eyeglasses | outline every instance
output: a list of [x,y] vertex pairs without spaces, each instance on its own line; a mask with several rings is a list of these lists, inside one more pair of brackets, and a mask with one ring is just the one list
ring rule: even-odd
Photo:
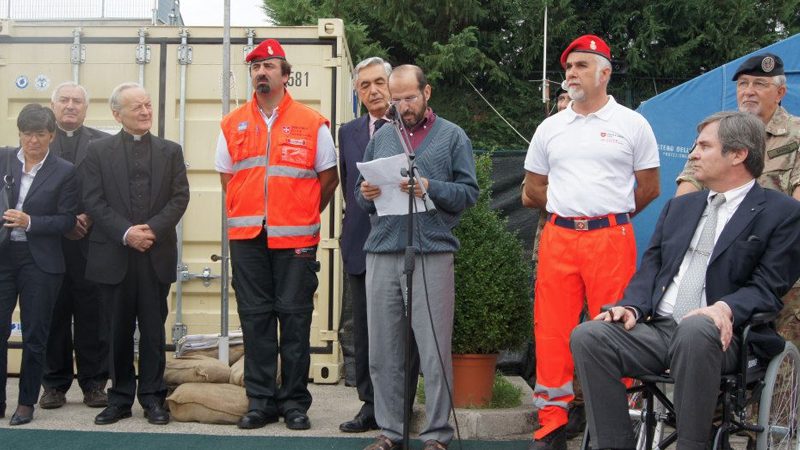
[[416,102],[420,95],[413,95],[415,96],[411,96],[400,99],[392,99],[391,102],[396,105],[399,105],[405,102],[406,103],[410,104]]
[[758,91],[762,91],[767,89],[773,85],[775,85],[775,83],[762,79],[749,80],[741,79],[736,82],[737,89],[747,89],[752,85],[753,88]]

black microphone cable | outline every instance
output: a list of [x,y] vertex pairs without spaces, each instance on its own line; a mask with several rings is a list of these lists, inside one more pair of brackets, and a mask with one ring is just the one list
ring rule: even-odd
[[[450,402],[450,409],[452,413],[454,421],[456,438],[460,450],[463,450],[463,445],[453,398],[453,392],[446,375],[446,371],[437,336],[432,315],[427,283],[425,264],[425,253],[422,247],[422,242],[421,227],[416,227],[417,238],[419,242],[419,249],[423,282],[423,288],[429,322],[434,340],[437,356]],[[427,195],[425,187],[421,180],[418,166],[414,165],[412,170],[415,170],[418,183],[423,191],[423,200]],[[438,213],[434,209],[434,215],[438,220],[440,225],[445,226],[445,225]],[[432,212],[428,208],[427,203],[423,201],[423,205],[426,213]],[[414,202],[414,213],[419,213],[416,202]],[[453,307],[453,314],[455,317],[455,298],[454,296]],[[415,195],[412,191],[408,195]]]

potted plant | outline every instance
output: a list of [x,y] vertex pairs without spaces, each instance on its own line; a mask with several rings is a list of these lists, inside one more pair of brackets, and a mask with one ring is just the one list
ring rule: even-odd
[[[497,356],[501,350],[514,349],[524,344],[531,334],[531,305],[529,299],[529,264],[525,261],[521,241],[506,228],[506,220],[490,207],[492,162],[489,153],[476,157],[476,171],[480,192],[476,205],[464,212],[455,233],[462,246],[455,256],[455,297],[453,338],[454,404],[458,407],[471,405],[480,406],[491,400],[491,389],[494,378]],[[471,378],[470,372],[478,372],[478,378]]]

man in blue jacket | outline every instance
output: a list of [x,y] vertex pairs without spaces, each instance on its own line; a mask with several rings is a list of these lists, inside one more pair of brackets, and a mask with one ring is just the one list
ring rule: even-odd
[[[722,112],[710,116],[699,124],[696,145],[690,156],[696,168],[696,176],[708,189],[671,199],[664,208],[649,246],[636,273],[616,306],[581,325],[572,333],[571,347],[586,401],[592,448],[633,448],[635,444],[622,378],[662,373],[668,368],[675,381],[674,402],[676,408],[679,449],[706,449],[722,373],[735,371],[741,342],[734,333],[757,312],[778,312],[783,306],[780,299],[800,276],[800,203],[781,192],[763,188],[755,182],[764,167],[765,132],[763,123],[755,116],[741,112]],[[762,327],[751,341],[755,352],[766,359],[783,350],[783,340],[770,327]]]

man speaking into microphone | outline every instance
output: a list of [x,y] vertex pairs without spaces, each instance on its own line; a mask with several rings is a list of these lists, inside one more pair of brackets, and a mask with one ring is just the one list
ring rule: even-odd
[[[436,210],[414,212],[416,222],[413,242],[416,252],[413,277],[412,324],[425,384],[427,423],[419,434],[426,450],[446,449],[454,433],[447,420],[451,405],[448,386],[452,387],[451,345],[454,299],[453,256],[460,246],[452,231],[464,210],[476,202],[478,193],[474,159],[470,140],[460,127],[436,115],[427,105],[432,91],[423,72],[418,66],[405,65],[395,68],[389,78],[389,90],[401,133],[407,134],[417,169],[413,195],[422,199],[426,192]],[[407,245],[407,217],[402,215],[377,215],[374,200],[381,195],[381,189],[368,183],[360,175],[354,192],[356,201],[370,214],[372,227],[364,247],[366,254],[366,290],[369,337],[369,364],[374,390],[375,417],[382,433],[364,450],[383,450],[397,448],[403,433],[404,351],[401,344],[405,337],[404,302],[403,293],[406,286],[404,271],[404,252]],[[386,126],[375,133],[364,154],[364,162],[402,154],[405,150],[395,131]],[[398,188],[409,194],[408,180]],[[427,276],[423,285],[423,270]]]

